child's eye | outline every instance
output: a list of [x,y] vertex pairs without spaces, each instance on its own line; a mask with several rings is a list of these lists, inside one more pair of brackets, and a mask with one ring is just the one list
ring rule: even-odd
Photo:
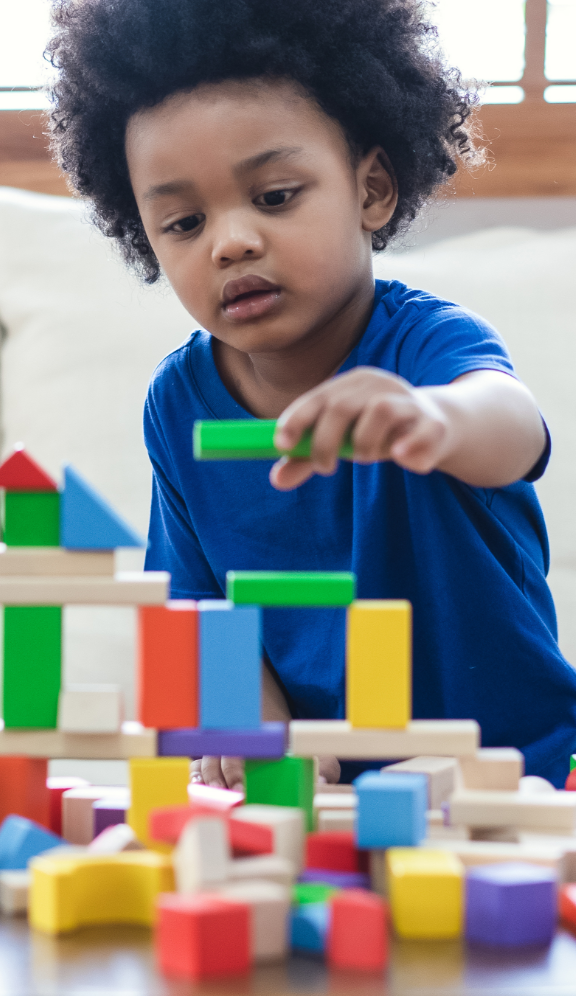
[[188,216],[179,220],[170,226],[170,230],[179,233],[186,233],[192,231],[202,223],[204,216],[200,215],[191,215],[193,216]]
[[255,203],[259,204],[263,206],[272,207],[282,206],[288,202],[294,195],[295,191],[291,190],[271,190],[261,195],[255,199]]

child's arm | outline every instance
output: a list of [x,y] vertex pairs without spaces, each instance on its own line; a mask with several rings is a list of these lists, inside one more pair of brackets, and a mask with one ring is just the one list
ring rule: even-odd
[[370,367],[360,367],[325,382],[296,399],[283,413],[278,421],[275,443],[280,450],[295,447],[305,429],[313,429],[311,460],[280,459],[271,470],[271,482],[278,488],[287,490],[298,486],[315,473],[330,476],[338,466],[338,450],[345,437],[350,433],[354,448],[354,460],[361,463],[391,460],[408,470],[424,475],[437,468],[475,487],[503,487],[524,477],[538,461],[546,444],[545,430],[536,404],[528,389],[513,377],[496,370],[478,370],[463,375],[447,385],[415,388],[398,376]]

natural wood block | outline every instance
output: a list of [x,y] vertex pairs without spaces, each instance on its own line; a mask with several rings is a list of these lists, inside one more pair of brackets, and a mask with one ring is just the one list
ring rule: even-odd
[[96,759],[116,759],[127,760],[133,757],[156,757],[156,730],[141,729],[135,732],[125,732],[106,734],[90,734],[68,733],[58,730],[31,730],[5,729],[0,731],[0,756],[11,755],[20,755],[39,758]]
[[228,899],[249,904],[251,912],[251,951],[254,961],[261,963],[283,958],[287,955],[288,941],[287,923],[290,910],[290,889],[275,882],[259,879],[242,882],[226,883],[218,888],[218,894]]
[[527,862],[560,869],[565,851],[562,846],[558,844],[534,842],[528,843],[520,843],[445,839],[429,839],[422,842],[422,847],[433,848],[437,850],[447,851],[458,856],[465,867],[504,862]]
[[128,788],[115,786],[89,786],[70,789],[65,791],[62,796],[62,835],[70,844],[89,845],[94,835],[93,808],[93,802],[105,798],[120,802],[124,805],[128,805],[129,797]]
[[24,870],[0,870],[0,910],[4,915],[11,916],[26,913],[28,908],[28,900],[31,881],[31,872],[27,869]]
[[183,894],[190,894],[207,890],[226,881],[229,872],[230,854],[226,820],[215,815],[213,816],[199,817],[188,822],[181,834],[177,845],[173,853],[173,860],[177,890]]
[[428,787],[428,809],[433,810],[439,809],[442,803],[447,800],[455,789],[458,763],[455,758],[423,756],[413,758],[387,766],[381,770],[387,773],[402,772],[421,773],[427,775]]
[[357,729],[345,720],[293,720],[290,724],[290,750],[293,755],[307,757],[326,754],[333,754],[342,759],[403,758],[425,755],[438,755],[449,756],[474,755],[478,747],[481,729],[475,720],[412,720],[405,729]]
[[274,855],[289,859],[298,871],[302,868],[304,859],[305,815],[303,810],[295,807],[260,804],[249,804],[231,809],[230,816],[231,821],[247,822],[259,824],[269,827],[272,831]]
[[518,789],[519,781],[524,772],[524,758],[521,752],[515,748],[480,748],[473,756],[460,758],[459,762],[463,785],[467,789],[490,789],[514,791]]
[[0,578],[0,603],[9,606],[59,606],[65,604],[100,605],[148,605],[163,604],[169,596],[170,576],[168,572],[119,572],[111,578],[99,576],[95,577],[84,576],[22,577],[13,576]]
[[317,827],[318,831],[353,831],[355,827],[355,810],[351,809],[322,809],[318,811],[317,822]]
[[450,801],[450,821],[455,824],[464,824],[474,827],[516,827],[526,829],[555,831],[570,834],[576,829],[576,793],[559,791],[552,794],[545,793],[528,795],[517,792],[470,790],[465,789],[454,792]]
[[96,684],[86,685],[71,685],[59,693],[58,728],[66,732],[103,733],[119,732],[123,719],[123,705],[121,689],[117,685]]
[[325,809],[354,810],[357,806],[357,795],[353,792],[345,793],[316,793],[313,802],[314,810],[318,813]]
[[57,577],[104,576],[112,579],[114,572],[114,551],[105,551],[91,552],[66,550],[60,547],[10,547],[0,543],[0,578],[15,576],[20,577],[32,576],[37,577]]
[[296,876],[296,869],[293,863],[289,859],[276,855],[260,855],[255,857],[237,858],[231,860],[228,870],[229,881],[237,881],[263,879],[287,886],[292,886]]
[[374,600],[353,601],[347,612],[346,657],[346,716],[354,728],[405,728],[412,714],[411,682],[412,676],[412,610],[409,602],[400,600]]

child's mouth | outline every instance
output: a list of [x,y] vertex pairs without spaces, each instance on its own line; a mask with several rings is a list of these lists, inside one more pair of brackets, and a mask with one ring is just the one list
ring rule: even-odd
[[237,280],[230,281],[224,286],[223,303],[223,310],[227,318],[237,321],[242,321],[264,315],[274,307],[280,296],[281,291],[279,287],[264,279],[255,275],[249,275]]

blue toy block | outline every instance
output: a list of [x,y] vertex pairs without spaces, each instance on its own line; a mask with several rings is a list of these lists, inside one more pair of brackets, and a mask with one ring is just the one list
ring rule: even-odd
[[480,866],[468,869],[466,879],[466,937],[468,941],[503,947],[544,944],[549,943],[554,935],[558,913],[556,874],[552,869],[519,862]]
[[328,903],[306,903],[292,909],[290,919],[290,942],[292,950],[321,954],[325,953],[330,913]]
[[368,849],[377,849],[398,846],[418,846],[426,836],[426,816],[428,791],[426,775],[413,773],[399,774],[390,774],[368,771],[356,778],[354,784],[358,797],[356,829],[357,847]]
[[229,729],[261,729],[261,609],[255,606],[236,606],[224,599],[198,602],[199,620],[200,673],[200,728],[222,730]]
[[63,547],[71,549],[110,550],[120,547],[143,547],[145,543],[121,518],[110,506],[80,475],[73,467],[67,465],[64,469],[64,489],[61,496],[60,509],[60,542]]
[[26,869],[29,859],[47,850],[60,845],[65,845],[66,841],[29,819],[16,815],[10,815],[5,818],[0,827],[0,869],[7,870]]

